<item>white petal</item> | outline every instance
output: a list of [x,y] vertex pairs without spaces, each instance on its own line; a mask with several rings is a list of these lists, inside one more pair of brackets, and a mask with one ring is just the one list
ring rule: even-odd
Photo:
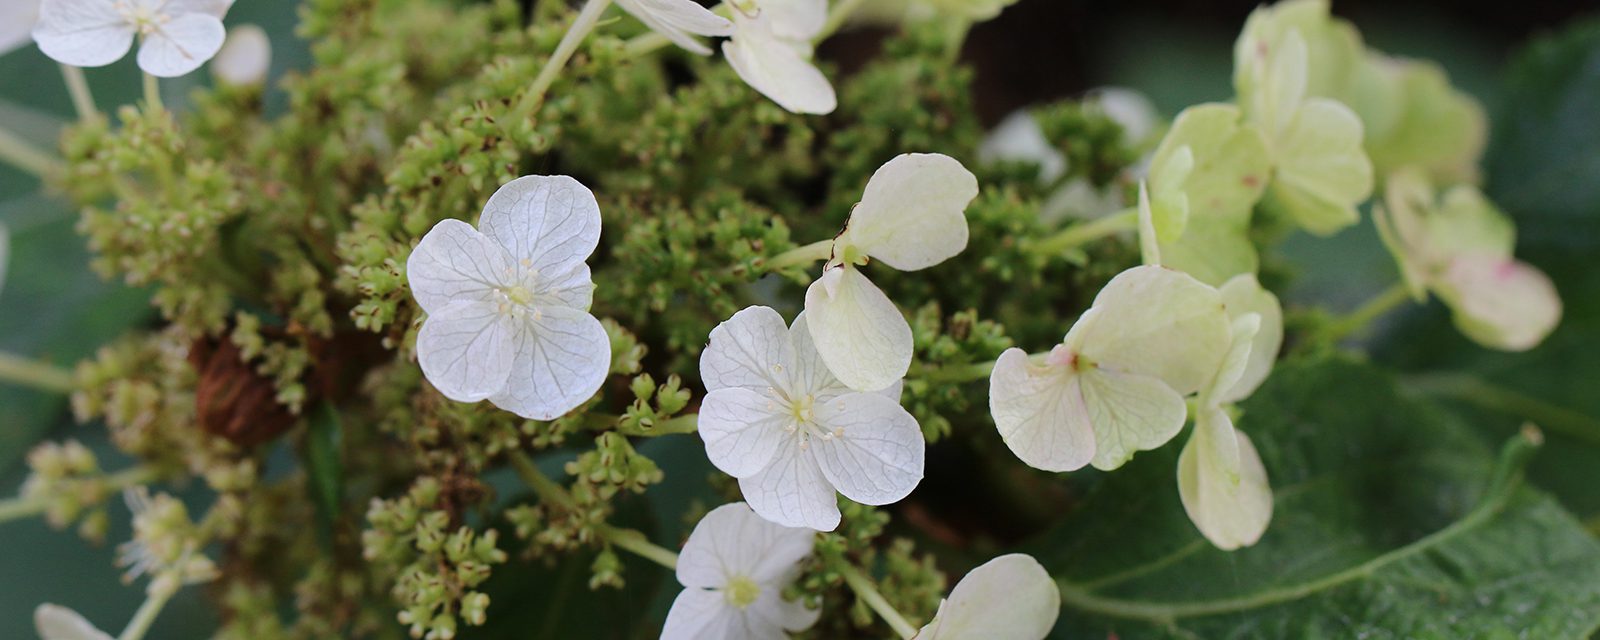
[[1253,445],[1245,435],[1237,431],[1223,409],[1211,408],[1197,416],[1195,431],[1181,453],[1178,468],[1179,490],[1186,512],[1204,536],[1220,549],[1231,550],[1256,544],[1271,520],[1273,501],[1265,470]]
[[0,56],[31,42],[33,29],[39,17],[39,0],[10,0],[0,3]]
[[1047,140],[1037,120],[1026,110],[1018,110],[1007,117],[987,135],[980,145],[978,152],[979,161],[987,165],[1002,162],[1024,162],[1039,166],[1039,179],[1041,183],[1051,184],[1065,173],[1068,163],[1066,155]]
[[1139,184],[1137,213],[1138,233],[1142,264],[1148,266],[1158,266],[1162,264],[1159,238],[1150,201],[1147,184],[1141,180]]
[[271,42],[266,32],[259,26],[248,24],[236,27],[229,31],[226,41],[214,60],[211,69],[218,79],[228,84],[248,86],[264,84],[271,65]]
[[1044,568],[1032,557],[1024,554],[1009,554],[995,558],[971,571],[956,584],[947,600],[942,603],[934,619],[916,636],[917,640],[1043,640],[1053,627],[1060,613],[1060,597],[1057,585]]
[[187,13],[194,12],[206,14],[222,20],[236,0],[166,0],[166,5],[170,13]]
[[749,85],[790,112],[805,114],[829,114],[837,107],[837,96],[826,76],[810,61],[800,45],[777,36],[760,19],[736,18],[737,31],[733,38],[723,43],[722,50],[725,57],[740,77]]
[[137,56],[138,66],[149,74],[160,77],[177,77],[193,71],[217,54],[226,39],[226,30],[219,18],[203,13],[189,13],[173,16],[153,33],[146,35]]
[[757,7],[764,19],[768,20],[773,33],[781,37],[793,40],[808,41],[814,39],[824,28],[828,13],[828,0],[757,0]]
[[492,300],[496,288],[505,284],[514,267],[511,257],[501,246],[460,220],[448,219],[439,223],[425,235],[407,259],[406,272],[408,283],[416,300],[425,312],[434,313],[453,301],[464,300],[488,302]]
[[1262,287],[1253,274],[1241,274],[1232,278],[1220,287],[1219,291],[1231,317],[1236,318],[1245,314],[1254,314],[1260,317],[1258,330],[1253,335],[1246,365],[1238,380],[1218,396],[1218,403],[1236,402],[1250,396],[1266,379],[1275,365],[1283,340],[1283,312],[1278,298],[1271,292]]
[[771,633],[771,636],[751,636],[755,637],[770,637],[776,640],[787,640],[789,636],[787,632],[798,632],[810,628],[820,618],[821,610],[808,608],[799,600],[784,600],[782,593],[782,586],[763,586],[760,595],[745,611],[746,618],[755,633]]
[[618,0],[618,5],[641,21],[652,30],[664,36],[682,48],[700,55],[710,55],[710,49],[697,40],[694,36],[728,36],[733,34],[733,23],[690,0]]
[[742,494],[753,510],[765,520],[788,527],[806,527],[821,531],[831,531],[838,526],[840,518],[835,489],[824,476],[809,447],[805,451],[799,448],[797,438],[785,438],[770,467],[750,477],[738,479]]
[[1260,329],[1261,317],[1253,313],[1244,313],[1232,317],[1231,328],[1232,339],[1228,351],[1211,383],[1201,390],[1198,398],[1201,406],[1218,406],[1224,403],[1223,392],[1230,391],[1242,378],[1249,364],[1249,358],[1254,338]]
[[[783,373],[787,374],[787,388],[792,396],[812,395],[819,403],[846,393],[854,392],[836,377],[823,361],[811,333],[805,312],[801,311],[790,326],[788,333],[794,356],[791,362],[785,366]],[[894,384],[877,392],[898,403],[903,380],[897,379]]]
[[745,629],[741,613],[727,601],[726,596],[719,591],[690,587],[683,590],[673,602],[660,636],[661,640],[743,640]]
[[500,187],[486,203],[479,224],[483,233],[503,246],[518,263],[539,273],[565,273],[577,264],[585,262],[597,246],[601,231],[601,216],[598,204],[592,192],[576,180],[566,176],[531,176],[517,178]]
[[123,57],[131,47],[136,33],[134,26],[125,21],[110,0],[52,0],[40,4],[38,22],[32,34],[39,47],[46,55],[60,63],[82,67],[96,67],[109,64]]
[[849,388],[864,391],[876,391],[890,386],[905,376],[913,355],[913,339],[909,324],[883,292],[851,265],[829,269],[807,289],[805,305],[807,326],[818,351],[831,372]]
[[587,401],[598,391],[610,369],[611,351],[609,337],[599,320],[583,311],[559,306],[540,307],[535,315],[526,319],[529,325],[520,341],[503,391],[488,398],[494,405],[528,419],[549,420],[561,416]]
[[883,505],[899,501],[911,492],[923,478],[926,444],[915,418],[896,402],[875,393],[851,393],[815,406],[816,426],[834,437],[812,438],[809,443],[824,476],[845,497],[862,504]]
[[882,165],[870,179],[860,203],[852,212],[846,229],[837,242],[838,247],[855,246],[860,252],[902,271],[912,271],[930,267],[958,254],[967,246],[969,231],[964,211],[979,191],[976,177],[956,160],[942,154],[903,154]]
[[1374,182],[1372,163],[1362,148],[1363,134],[1360,118],[1342,103],[1324,98],[1313,98],[1305,102],[1294,114],[1292,121],[1279,140],[1274,141],[1276,169],[1268,192],[1310,233],[1328,235],[1358,221],[1356,206],[1370,197]]
[[1100,292],[1093,303],[1094,317],[1081,319],[1073,332],[1078,338],[1070,346],[1099,366],[1160,378],[1180,394],[1187,394],[1198,390],[1213,377],[1230,343],[1229,321],[1220,295],[1217,290],[1183,273],[1161,267],[1142,266],[1126,270],[1111,280]]
[[581,311],[588,311],[592,304],[594,287],[589,266],[585,263],[578,262],[565,272],[542,272],[535,275],[524,272],[524,276],[533,279],[530,288],[534,295],[535,306],[562,306]]
[[1096,449],[1092,463],[1097,469],[1108,470],[1118,468],[1139,451],[1153,449],[1167,443],[1180,432],[1187,417],[1187,408],[1181,395],[1159,379],[1141,375],[1115,372],[1092,367],[1080,373],[1078,377],[1090,421],[1094,428]]
[[791,576],[798,563],[811,553],[815,542],[815,533],[809,529],[780,526],[760,517],[746,503],[729,503],[713,509],[696,525],[682,551],[676,571],[679,583],[689,587],[721,588],[729,577],[744,577],[760,584],[770,584]]
[[702,353],[699,364],[700,373],[707,391],[731,388],[742,388],[762,392],[770,388],[781,386],[782,370],[786,364],[795,360],[795,350],[791,345],[790,330],[779,313],[769,307],[751,306],[739,311],[711,331],[708,345]]
[[464,402],[481,401],[501,391],[512,371],[514,355],[525,340],[523,331],[492,302],[458,301],[446,306],[426,319],[416,338],[416,350],[419,363],[428,381],[449,399]]
[[1145,140],[1154,130],[1160,120],[1160,116],[1155,106],[1147,96],[1136,90],[1128,88],[1111,86],[1094,89],[1089,92],[1088,99],[1099,106],[1105,115],[1122,127],[1126,140],[1136,144]]
[[786,405],[780,403],[775,393],[739,387],[715,389],[704,396],[698,418],[698,432],[705,443],[707,456],[718,469],[736,478],[748,477],[767,467],[786,438],[793,438],[794,434],[786,430],[797,421]]
[[1548,277],[1536,268],[1516,260],[1493,255],[1464,255],[1451,260],[1439,278],[1436,290],[1453,311],[1456,325],[1468,337],[1486,347],[1508,351],[1524,351],[1537,346],[1559,323],[1562,313],[1562,304],[1559,294]]
[[35,609],[34,616],[35,627],[42,640],[112,640],[112,636],[101,631],[76,612],[66,607],[46,603],[40,605]]
[[1005,351],[997,360],[990,379],[990,408],[1000,435],[1015,455],[1028,465],[1042,470],[1059,472],[1075,470],[1089,463],[1095,453],[1095,437],[1076,376],[1065,366],[1034,366],[1021,349],[1012,348]]

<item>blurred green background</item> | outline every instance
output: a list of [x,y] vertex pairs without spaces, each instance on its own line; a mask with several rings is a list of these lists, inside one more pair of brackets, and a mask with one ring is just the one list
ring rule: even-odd
[[[1410,309],[1386,318],[1373,340],[1373,359],[1421,375],[1434,370],[1472,371],[1546,406],[1570,410],[1564,425],[1546,424],[1552,442],[1530,473],[1590,524],[1600,511],[1600,431],[1584,431],[1600,417],[1600,302],[1600,272],[1593,257],[1600,240],[1600,26],[1582,19],[1591,4],[1551,2],[1522,6],[1367,1],[1335,4],[1335,12],[1354,21],[1370,44],[1393,54],[1432,58],[1447,68],[1454,83],[1486,103],[1495,126],[1486,166],[1486,188],[1522,225],[1521,255],[1552,274],[1568,305],[1565,323],[1547,345],[1529,354],[1508,355],[1486,352],[1457,337],[1438,307]],[[1254,3],[1186,1],[1122,3],[1055,0],[1024,0],[1000,17],[973,30],[963,58],[978,68],[978,104],[989,123],[1026,104],[1072,96],[1099,85],[1122,85],[1145,91],[1167,117],[1184,106],[1231,95],[1231,42]],[[74,213],[27,175],[0,165],[0,218],[14,235],[9,279],[0,295],[0,349],[68,365],[129,328],[155,322],[145,293],[102,281],[87,269],[87,254],[73,230]],[[142,588],[122,585],[113,563],[116,543],[128,538],[127,513],[118,506],[107,545],[95,547],[33,521],[0,524],[0,638],[32,638],[31,611],[45,600],[71,606],[105,629],[119,629],[142,600]],[[1348,308],[1395,281],[1395,269],[1368,222],[1333,239],[1294,238],[1284,249],[1299,275],[1285,302]],[[0,385],[0,494],[14,495],[25,475],[19,458],[39,439],[77,438],[93,448],[108,469],[124,466],[97,425],[73,425],[64,399]],[[50,147],[61,124],[74,116],[55,64],[30,46],[0,58],[0,124]],[[294,36],[295,2],[244,0],[232,9],[227,24],[259,23],[272,36],[274,77],[310,63],[306,45]],[[198,589],[189,589],[161,615],[151,638],[203,638],[215,623]],[[86,73],[102,111],[133,101],[140,88],[132,58]],[[820,52],[847,73],[873,52],[880,34],[853,31],[827,43]],[[1472,406],[1469,397],[1457,407],[1481,424],[1488,443],[1504,438],[1519,416],[1495,416]],[[167,105],[181,105],[186,92],[210,80],[204,71],[162,83]],[[690,489],[668,483],[651,495],[670,504],[656,513],[677,514]],[[704,458],[654,450],[664,468]],[[269,111],[283,108],[282,93],[268,95]],[[525,612],[536,621],[554,610]],[[673,520],[655,526],[682,527]]]

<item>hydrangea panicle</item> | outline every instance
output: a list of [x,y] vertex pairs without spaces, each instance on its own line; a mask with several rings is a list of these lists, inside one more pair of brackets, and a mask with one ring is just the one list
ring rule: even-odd
[[816,623],[821,610],[808,608],[798,601],[785,600],[781,592],[800,575],[799,563],[812,553],[816,535],[808,529],[784,527],[760,518],[744,503],[730,503],[712,510],[694,527],[677,561],[676,576],[685,588],[673,602],[662,632],[661,640],[785,640],[790,632],[803,631]]
[[64,64],[82,67],[104,66],[122,58],[131,48],[136,35],[142,42],[138,56],[139,67],[147,73],[161,77],[175,77],[189,73],[214,56],[222,47],[226,34],[222,21],[234,0],[42,0],[38,21],[32,35],[46,55]]
[[1059,615],[1061,605],[1059,589],[1046,570],[1032,557],[1025,554],[1009,554],[995,558],[972,570],[957,583],[946,600],[942,601],[934,618],[918,632],[915,640],[1042,640],[1050,633]]
[[504,185],[489,198],[477,229],[459,220],[443,220],[425,235],[407,260],[407,278],[416,301],[428,316],[417,336],[416,353],[426,378],[446,397],[463,402],[487,401],[526,418],[549,421],[587,401],[599,388],[610,366],[610,341],[600,321],[588,313],[594,290],[586,260],[598,244],[601,222],[598,204],[590,190],[567,176],[523,176]]

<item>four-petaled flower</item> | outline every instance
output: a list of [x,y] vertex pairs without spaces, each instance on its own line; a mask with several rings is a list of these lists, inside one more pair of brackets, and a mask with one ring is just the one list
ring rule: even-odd
[[815,534],[807,529],[785,527],[761,519],[743,503],[732,503],[713,509],[695,526],[679,557],[675,575],[685,588],[674,601],[662,631],[661,640],[785,640],[789,633],[805,630],[817,622],[821,610],[807,608],[800,602],[783,599],[782,590],[799,576],[799,563],[813,552]]
[[47,603],[38,606],[34,613],[35,628],[41,640],[112,640],[112,636],[100,630],[73,609]]
[[913,356],[912,334],[908,322],[888,297],[859,270],[872,258],[903,272],[928,268],[960,253],[966,247],[969,232],[964,211],[978,193],[977,178],[954,159],[940,154],[903,154],[880,167],[871,178],[844,231],[833,241],[832,256],[822,275],[806,290],[805,307],[813,340],[829,370],[848,387],[862,391],[880,390],[904,378]]
[[598,245],[601,223],[598,205],[591,191],[569,176],[525,176],[505,184],[488,199],[477,228],[455,219],[441,221],[421,240],[407,261],[407,277],[414,297],[428,316],[416,338],[416,354],[426,378],[446,397],[463,402],[489,401],[499,407],[530,419],[551,420],[584,403],[598,390],[610,367],[610,338],[599,321],[588,313],[594,289],[586,259]]
[[738,480],[745,499],[760,517],[785,526],[802,526],[825,531],[834,530],[840,520],[835,490],[860,504],[882,505],[901,500],[920,482],[924,470],[925,442],[916,420],[898,402],[900,385],[897,381],[876,392],[855,392],[841,383],[822,362],[807,329],[807,314],[803,313],[787,328],[777,311],[760,306],[743,309],[714,329],[699,365],[708,392],[701,405],[698,429],[713,464]]
[[1060,596],[1058,587],[1045,569],[1033,557],[1023,554],[1009,554],[995,558],[972,570],[957,583],[946,600],[942,601],[934,618],[918,632],[915,640],[1041,640],[1049,634],[1059,616]]
[[691,0],[615,0],[621,8],[634,16],[655,32],[666,37],[681,48],[700,55],[708,55],[712,52],[707,46],[697,40],[695,36],[731,36],[735,31],[731,22]]
[[123,57],[131,47],[136,36],[143,40],[137,59],[140,69],[154,76],[173,77],[189,73],[214,56],[222,46],[226,35],[222,20],[234,0],[43,0],[33,35],[41,50],[56,61],[73,66],[92,67],[107,65]]
[[1392,175],[1387,182],[1383,206],[1374,206],[1374,218],[1383,240],[1401,268],[1402,275],[1414,298],[1422,302],[1430,289],[1451,308],[1456,326],[1468,337],[1486,347],[1509,351],[1524,351],[1538,345],[1556,327],[1562,314],[1562,302],[1552,282],[1543,272],[1514,258],[1515,232],[1512,222],[1474,187],[1461,184],[1438,196],[1423,173],[1404,169]]
[[827,16],[827,0],[736,0],[729,3],[733,7],[734,27],[732,38],[721,45],[724,57],[745,82],[790,112],[809,114],[830,114],[837,106],[836,94],[829,80],[811,61],[814,54],[812,40],[822,33]]

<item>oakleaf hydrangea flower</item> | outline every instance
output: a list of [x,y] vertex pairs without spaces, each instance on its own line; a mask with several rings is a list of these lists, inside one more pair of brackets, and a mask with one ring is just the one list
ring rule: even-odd
[[222,82],[238,86],[256,86],[264,83],[270,69],[272,54],[271,43],[267,34],[261,27],[254,25],[241,25],[230,30],[226,42],[215,58],[211,68],[212,73]]
[[65,607],[47,603],[38,606],[34,613],[35,628],[41,640],[112,640],[112,636],[100,630],[75,611]]
[[788,328],[775,310],[757,305],[740,311],[713,330],[699,365],[708,392],[701,405],[697,427],[713,465],[738,479],[743,495],[758,515],[777,524],[832,531],[841,521],[835,491],[861,504],[879,505],[894,503],[909,494],[924,476],[925,441],[915,418],[899,405],[899,381],[876,392],[856,392],[839,381],[823,363],[808,330],[808,314],[802,312]]
[[691,0],[616,0],[618,6],[634,16],[654,31],[664,36],[683,49],[701,55],[708,55],[712,52],[706,45],[697,40],[695,36],[731,36],[734,32],[733,23]]
[[31,32],[38,18],[40,0],[8,0],[0,3],[0,56],[27,45],[32,40]]
[[760,518],[743,503],[731,503],[712,510],[694,527],[679,557],[675,575],[685,588],[673,602],[662,632],[661,640],[785,640],[790,632],[803,631],[816,623],[821,611],[784,598],[781,592],[800,575],[800,562],[812,553],[815,535],[811,530],[780,526]]
[[1053,628],[1061,610],[1059,589],[1046,570],[1033,557],[1023,554],[1009,554],[995,558],[972,570],[955,585],[948,599],[942,601],[936,615],[916,636],[917,640],[1043,640]]
[[746,83],[790,112],[805,114],[829,114],[837,107],[837,96],[829,80],[813,63],[813,39],[820,35],[827,18],[827,0],[737,0],[732,2],[734,21],[733,37],[722,45],[723,54],[733,68]]
[[1291,29],[1275,39],[1249,37],[1249,30],[1236,47],[1237,64],[1236,89],[1246,117],[1264,131],[1274,173],[1263,199],[1267,209],[1293,220],[1313,234],[1328,235],[1358,221],[1357,205],[1367,199],[1373,188],[1373,168],[1363,148],[1363,121],[1346,105],[1325,97],[1307,97],[1308,48],[1298,29]]
[[44,0],[40,6],[40,19],[32,34],[43,53],[61,63],[81,67],[103,66],[119,60],[129,51],[136,36],[142,40],[137,62],[141,69],[154,76],[173,77],[189,73],[214,56],[222,46],[226,35],[222,20],[234,0]]
[[834,240],[832,255],[821,276],[807,290],[805,304],[811,335],[828,369],[848,387],[866,392],[882,389],[905,377],[913,355],[912,333],[906,319],[882,291],[859,270],[872,258],[903,272],[928,268],[960,253],[967,244],[969,232],[964,209],[978,194],[977,178],[951,157],[938,154],[903,154],[880,167],[871,178],[844,231]]
[[1219,285],[1235,274],[1256,272],[1258,256],[1248,235],[1253,207],[1260,198],[1271,171],[1265,140],[1257,127],[1244,123],[1241,111],[1234,105],[1212,103],[1192,106],[1179,114],[1153,154],[1149,176],[1152,205],[1162,233],[1158,234],[1164,265],[1179,269],[1208,284]]
[[1451,308],[1456,326],[1469,338],[1487,347],[1510,351],[1528,350],[1539,344],[1558,325],[1562,312],[1561,298],[1549,278],[1537,268],[1514,259],[1515,231],[1511,221],[1474,187],[1465,184],[1454,187],[1436,199],[1434,189],[1419,171],[1398,171],[1386,183],[1385,205],[1373,207],[1381,237],[1398,263],[1413,297],[1421,302],[1430,290]]
[[1070,471],[1088,464],[1107,471],[1121,466],[1138,451],[1152,449],[1170,440],[1182,429],[1187,413],[1183,396],[1197,391],[1213,378],[1231,343],[1228,315],[1219,291],[1181,272],[1158,266],[1141,266],[1124,271],[1109,282],[1064,338],[1039,364],[1015,347],[1001,354],[991,376],[990,407],[1000,433],[1011,450],[1028,465],[1048,471]]
[[598,245],[602,220],[593,192],[567,176],[524,176],[502,186],[487,201],[477,229],[459,220],[443,220],[427,233],[407,260],[407,278],[416,301],[428,316],[416,338],[417,358],[427,379],[446,397],[462,402],[487,401],[529,419],[548,420],[566,413],[592,397],[606,377],[611,359],[609,338],[600,322],[588,313],[594,289],[586,259]]

